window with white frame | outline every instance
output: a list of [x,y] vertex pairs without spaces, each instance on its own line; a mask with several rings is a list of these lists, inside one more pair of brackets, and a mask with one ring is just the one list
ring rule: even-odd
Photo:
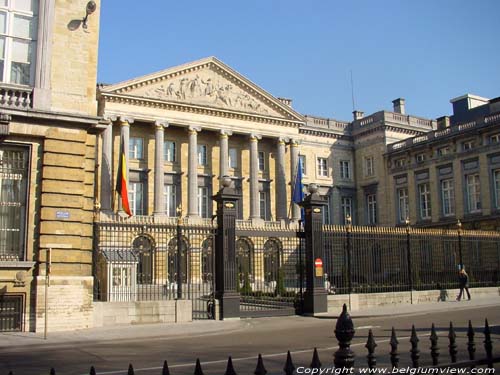
[[34,85],[36,50],[38,6],[39,1],[27,0],[0,0],[0,82],[32,86]]
[[230,148],[228,153],[229,161],[229,168],[236,169],[238,168],[238,153],[236,148]]
[[409,211],[408,192],[408,188],[404,187],[405,188],[401,188],[397,189],[398,207],[398,222],[400,223],[404,223],[409,216]]
[[406,165],[406,158],[399,158],[394,161],[394,164],[396,168],[403,167]]
[[306,170],[306,156],[304,155],[299,155],[299,158],[301,162],[302,170],[302,174],[303,176],[307,175]]
[[268,196],[269,196],[267,191],[260,191],[259,194],[260,215],[260,218],[264,220],[269,220],[268,203]]
[[467,206],[468,212],[471,213],[477,212],[481,210],[480,191],[480,183],[479,174],[470,174],[466,176],[466,184]]
[[440,156],[444,156],[450,154],[451,150],[449,146],[443,146],[445,147],[438,148],[437,151],[437,155]]
[[259,171],[264,171],[266,166],[265,159],[265,152],[261,151],[259,151],[258,154],[258,165]]
[[207,187],[198,187],[198,215],[202,218],[210,218],[211,213],[209,209],[209,188]]
[[318,176],[323,177],[328,177],[328,170],[327,159],[325,158],[318,157],[317,160],[317,172]]
[[129,204],[133,215],[145,215],[145,203],[144,186],[144,182],[130,182],[128,194]]
[[326,200],[326,204],[322,206],[322,216],[323,224],[331,224],[330,211],[330,195],[327,195],[325,196]]
[[176,143],[173,141],[168,140],[164,142],[164,161],[169,162],[176,162]]
[[497,169],[493,170],[493,178],[494,192],[495,204],[495,208],[500,209],[500,169]]
[[432,218],[431,217],[431,200],[430,187],[429,183],[418,184],[419,200],[419,204],[420,218],[423,220]]
[[367,210],[367,224],[370,225],[376,225],[377,223],[377,205],[376,194],[368,194],[367,196],[366,194]]
[[444,179],[440,181],[441,192],[442,208],[442,212],[443,216],[455,216],[455,199],[453,179]]
[[342,160],[340,162],[340,178],[343,179],[349,179],[351,178],[350,167],[350,161]]
[[132,159],[143,159],[143,139],[138,137],[130,137],[129,142],[129,158]]
[[28,182],[29,151],[28,148],[5,145],[0,145],[0,261],[16,261],[25,260],[26,207]]
[[165,183],[163,192],[164,196],[165,211],[165,215],[168,217],[173,217],[177,216],[176,208],[177,204],[177,189],[176,185],[172,184],[166,184]]
[[347,224],[347,218],[350,217],[352,221],[352,198],[350,197],[342,197],[341,200],[342,218],[342,222],[343,224]]
[[499,134],[495,134],[490,136],[490,144],[496,144],[500,143],[500,132]]
[[365,158],[365,176],[369,177],[374,175],[374,160],[373,156],[370,156]]
[[473,149],[475,145],[473,140],[470,140],[462,142],[462,151],[465,151]]
[[420,153],[415,156],[415,159],[417,163],[421,163],[425,161],[426,157],[425,158],[425,153]]
[[198,145],[197,150],[198,148],[198,165],[204,166],[207,165],[207,146],[205,145]]

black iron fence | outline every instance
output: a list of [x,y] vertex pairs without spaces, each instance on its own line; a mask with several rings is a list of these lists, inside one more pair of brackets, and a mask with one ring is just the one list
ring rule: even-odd
[[459,265],[463,263],[469,276],[469,286],[474,287],[483,287],[500,285],[500,236],[499,232],[475,231],[463,231],[405,228],[332,226],[326,225],[323,232],[325,248],[325,288],[332,294],[385,292],[392,291],[423,290],[456,288],[458,284],[457,274]]
[[[355,329],[354,324],[344,304],[342,312],[338,318],[334,330],[338,345],[338,349],[328,355],[328,360],[322,362],[316,348],[313,349],[311,361],[307,363],[298,365],[294,363],[291,352],[288,350],[282,373],[286,375],[299,374],[341,374],[378,373],[439,374],[441,369],[447,369],[451,373],[450,369],[476,369],[475,373],[488,374],[495,374],[494,365],[500,362],[500,356],[494,354],[492,334],[487,318],[483,328],[474,329],[470,320],[464,337],[458,337],[451,321],[446,336],[439,336],[433,323],[428,336],[430,346],[424,344],[418,336],[417,331],[413,324],[410,339],[406,338],[411,349],[403,355],[399,350],[403,343],[398,337],[393,327],[389,343],[390,351],[380,355],[375,352],[378,345],[371,329],[369,331],[365,346],[365,353],[354,353],[351,349],[351,343],[355,335]],[[234,365],[231,356],[229,356],[224,375],[249,374],[249,371],[238,371]],[[256,359],[255,375],[264,375],[268,373],[265,366],[263,357],[260,353]],[[204,375],[202,364],[198,358],[193,366],[193,375]],[[170,375],[169,364],[165,360],[161,369],[161,375]],[[466,339],[466,352],[459,352],[458,340]],[[134,375],[135,371],[133,365],[129,363],[126,375]],[[89,375],[98,375],[95,367],[91,365]],[[378,368],[391,370],[387,372],[374,371]],[[53,367],[48,374],[56,375],[56,371]],[[477,330],[483,334],[477,339]],[[14,371],[10,371],[8,375],[14,375]],[[333,353],[333,365],[330,358]],[[477,370],[482,367],[481,371]]]

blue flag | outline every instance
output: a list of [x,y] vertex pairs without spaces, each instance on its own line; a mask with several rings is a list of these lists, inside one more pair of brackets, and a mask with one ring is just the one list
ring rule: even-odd
[[[298,204],[303,201],[304,197],[303,187],[302,180],[302,161],[300,157],[299,157],[296,175],[295,174],[295,179],[293,189],[292,202]],[[305,213],[303,208],[301,208],[301,220],[303,224],[305,221]]]

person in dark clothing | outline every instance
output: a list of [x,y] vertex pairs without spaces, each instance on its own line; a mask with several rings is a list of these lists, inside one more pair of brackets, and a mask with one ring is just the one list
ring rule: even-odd
[[[462,267],[459,272],[458,279],[459,277],[459,283],[460,291],[458,296],[457,297],[457,301],[460,301],[462,297],[465,288],[468,298],[469,301],[471,298],[468,287],[468,275],[466,272],[464,267],[462,265]],[[465,293],[464,296],[465,298]]]

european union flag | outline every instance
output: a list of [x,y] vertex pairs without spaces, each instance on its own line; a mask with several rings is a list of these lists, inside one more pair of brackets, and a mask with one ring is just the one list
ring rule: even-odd
[[[302,161],[300,157],[298,161],[297,171],[295,175],[295,179],[293,189],[292,202],[298,204],[303,201],[304,197],[303,187],[302,180]],[[302,223],[304,223],[305,217],[304,210],[305,209],[301,208],[301,217]]]

